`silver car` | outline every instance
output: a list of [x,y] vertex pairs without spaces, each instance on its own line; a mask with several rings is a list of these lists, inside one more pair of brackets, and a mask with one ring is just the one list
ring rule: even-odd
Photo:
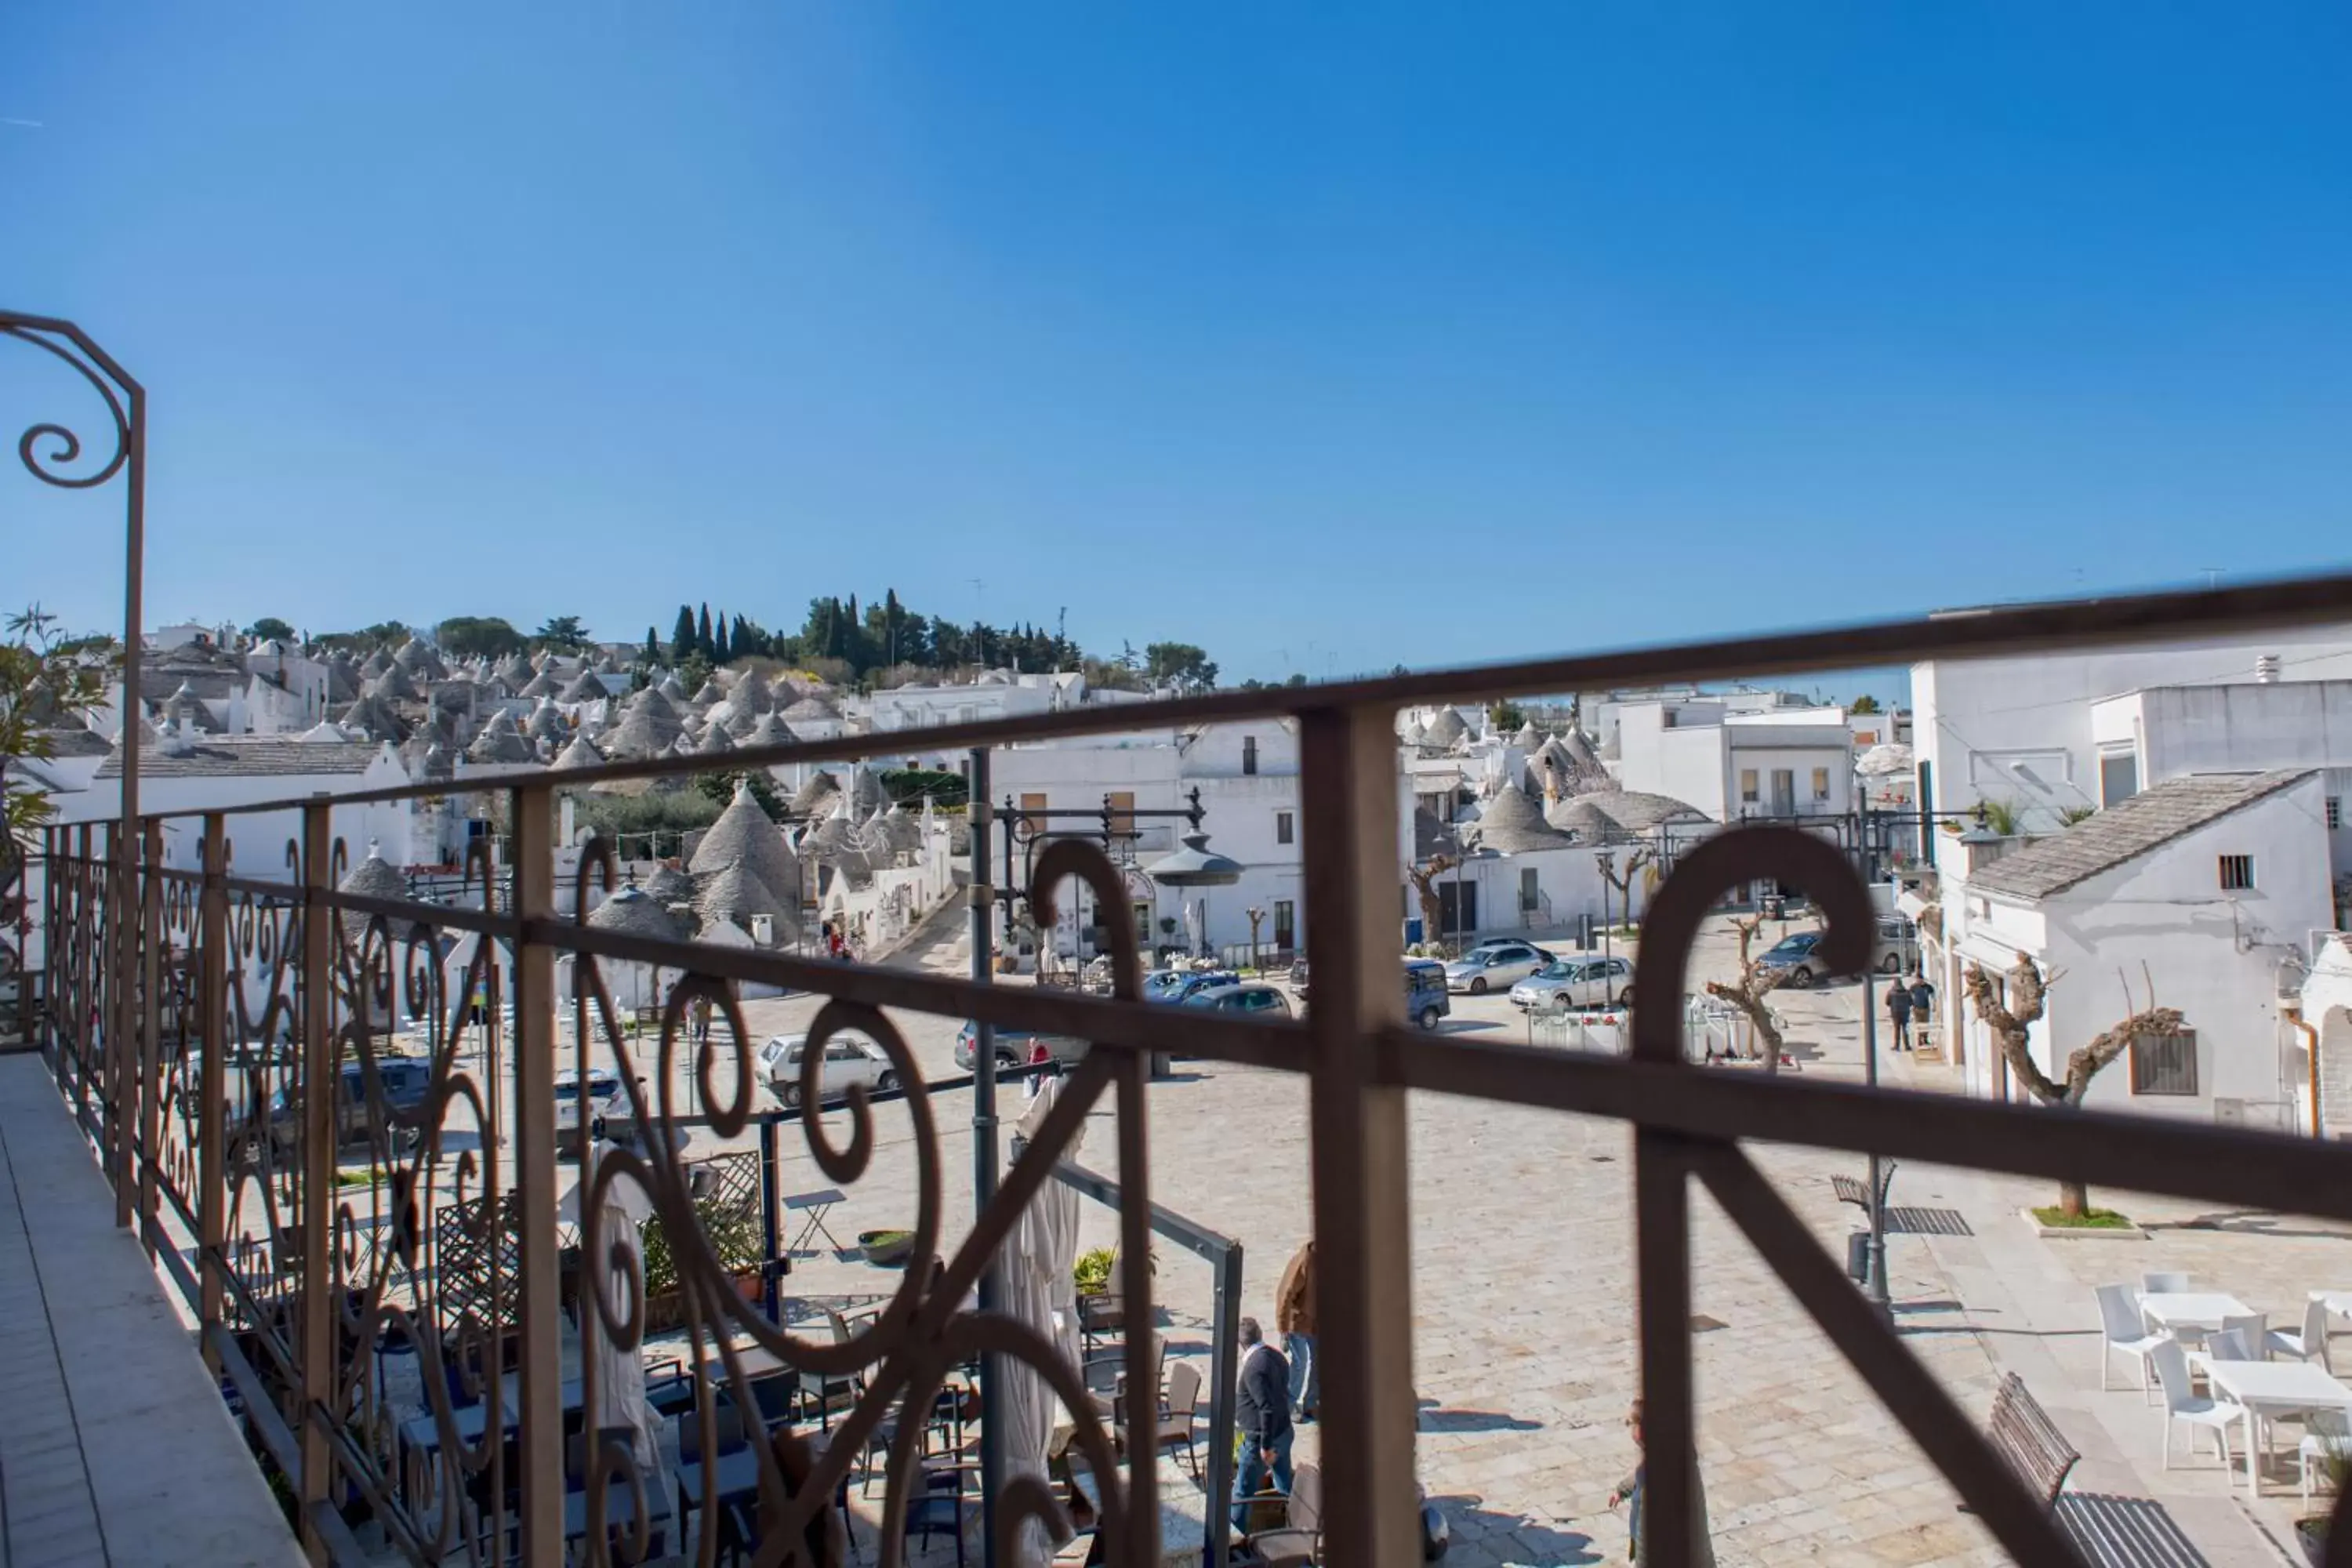
[[1476,995],[1519,982],[1552,962],[1552,954],[1524,942],[1502,941],[1480,945],[1445,966],[1448,989]]
[[1632,961],[1615,957],[1581,957],[1559,960],[1511,987],[1509,1001],[1523,1010],[1546,1011],[1630,1002],[1633,984]]
[[[889,1057],[879,1045],[860,1035],[839,1033],[828,1038],[819,1076],[821,1101],[842,1100],[854,1084],[879,1093],[898,1088],[898,1079]],[[786,1108],[797,1107],[800,1103],[802,1073],[808,1036],[797,1034],[772,1037],[760,1049],[761,1070],[772,1091]]]

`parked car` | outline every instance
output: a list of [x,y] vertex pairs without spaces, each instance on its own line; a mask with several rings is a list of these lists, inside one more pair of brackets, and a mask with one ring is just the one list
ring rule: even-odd
[[1162,987],[1156,998],[1146,992],[1147,999],[1169,1005],[1181,1005],[1195,994],[1211,988],[1239,984],[1241,977],[1237,973],[1226,971],[1207,971],[1193,973],[1181,973],[1176,980]]
[[1885,915],[1878,918],[1874,960],[1874,966],[1882,974],[1895,975],[1918,970],[1919,955],[1916,928],[1911,921],[1900,915]]
[[1407,1013],[1423,1030],[1434,1030],[1441,1019],[1450,1015],[1450,998],[1445,966],[1433,960],[1408,960],[1404,966]]
[[1590,956],[1558,960],[1511,987],[1509,1001],[1524,1010],[1560,1010],[1579,1006],[1602,1005],[1630,1002],[1633,986],[1633,968],[1630,959]]
[[1307,958],[1303,953],[1295,957],[1288,970],[1288,981],[1293,989],[1303,997],[1308,990],[1309,968]]
[[1165,992],[1190,978],[1189,972],[1174,970],[1158,970],[1146,974],[1141,982],[1141,994],[1146,1002],[1156,1002],[1165,1000]]
[[1506,987],[1527,977],[1553,961],[1550,953],[1524,942],[1502,941],[1491,943],[1482,943],[1444,967],[1449,989],[1478,995],[1499,987]]
[[625,1099],[625,1087],[619,1075],[610,1068],[592,1068],[587,1072],[583,1095],[581,1072],[570,1068],[557,1074],[554,1087],[556,1127],[559,1133],[576,1131],[585,1112],[591,1139],[604,1139],[613,1122],[627,1123],[632,1118]]
[[[421,1058],[386,1058],[376,1060],[375,1068],[387,1118],[384,1130],[395,1146],[411,1146],[421,1135],[421,1128],[396,1129],[390,1121],[390,1113],[411,1111],[425,1102],[431,1086],[431,1063]],[[352,1061],[341,1068],[337,1100],[336,1136],[339,1145],[368,1137],[372,1124],[364,1067]],[[270,1096],[270,1140],[278,1153],[288,1153],[299,1143],[299,1100],[282,1088]]]
[[[995,1058],[1000,1069],[1026,1065],[1036,1044],[1043,1042],[1053,1058],[1067,1067],[1082,1059],[1090,1048],[1090,1043],[1078,1037],[998,1028],[993,1038]],[[976,1027],[968,1021],[958,1035],[954,1047],[955,1065],[966,1071],[977,1070]]]
[[1183,1006],[1258,1016],[1291,1016],[1292,1010],[1288,1000],[1278,988],[1266,983],[1229,984],[1196,990],[1185,998]]
[[[898,1078],[887,1052],[865,1035],[835,1033],[827,1041],[819,1077],[821,1102],[842,1100],[854,1084],[879,1093],[898,1088]],[[800,1105],[802,1073],[808,1037],[804,1034],[772,1037],[761,1048],[759,1058],[762,1078],[782,1104],[790,1109]]]

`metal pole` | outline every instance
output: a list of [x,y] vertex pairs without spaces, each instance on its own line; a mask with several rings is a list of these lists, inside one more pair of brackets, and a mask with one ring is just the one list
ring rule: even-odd
[[[554,1126],[554,950],[532,938],[530,926],[554,921],[552,790],[518,787],[510,795],[513,846],[514,1097],[515,1187],[520,1225],[520,1531],[524,1562],[560,1562],[564,1551],[564,1442],[562,1387],[560,1274],[556,1241],[558,1134]],[[488,1377],[503,1374],[502,1325],[495,1330]],[[493,1224],[504,1223],[494,1205]]]
[[[1892,1311],[1885,1268],[1885,1219],[1881,1188],[1881,1161],[1874,1150],[1868,1155],[1867,1178],[1869,1239],[1867,1252],[1867,1278],[1864,1285],[1864,1295],[1881,1317],[1891,1322]],[[1863,1047],[1865,1087],[1874,1090],[1878,1081],[1874,992],[1875,932],[1874,929],[1870,957],[1863,969],[1861,998]],[[1867,839],[1868,813],[1864,812],[1864,839]]]
[[[968,787],[971,978],[979,984],[990,984],[992,978],[993,897],[991,883],[992,853],[989,839],[990,752],[976,747],[970,753],[970,783]],[[996,1068],[992,1026],[983,1020],[974,1020],[973,1180],[976,1215],[984,1213],[997,1192],[999,1170]],[[982,1358],[980,1381],[982,1488],[983,1563],[996,1568],[996,1502],[1003,1484],[1004,1461],[999,1410],[999,1369],[996,1356]],[[992,1257],[978,1281],[978,1305],[982,1313],[997,1310],[1001,1283]],[[1011,842],[1007,837],[1007,872],[1010,876]]]
[[781,1276],[789,1267],[789,1259],[780,1258],[781,1238],[778,1208],[778,1138],[773,1116],[763,1116],[759,1122],[759,1154],[761,1176],[761,1222],[762,1237],[762,1257],[766,1262],[763,1298],[770,1321],[782,1324]]

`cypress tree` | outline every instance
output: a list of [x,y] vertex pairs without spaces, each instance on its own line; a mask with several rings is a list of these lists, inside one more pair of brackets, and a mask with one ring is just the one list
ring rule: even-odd
[[695,637],[695,647],[708,658],[715,657],[712,619],[708,604],[704,602],[701,605]]
[[695,622],[691,606],[681,604],[671,642],[671,657],[674,661],[683,661],[698,647]]

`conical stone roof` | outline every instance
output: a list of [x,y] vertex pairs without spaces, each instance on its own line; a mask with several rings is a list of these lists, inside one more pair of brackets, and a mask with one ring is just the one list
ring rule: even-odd
[[714,679],[707,678],[703,684],[693,693],[690,701],[696,709],[706,710],[726,699],[726,693]]
[[777,706],[774,690],[757,669],[746,669],[734,682],[728,694],[728,699],[738,710],[757,715],[773,711]]
[[409,897],[406,878],[383,859],[378,846],[372,843],[364,858],[351,868],[338,886],[339,892],[380,899],[404,900]]
[[765,914],[772,919],[781,932],[791,928],[792,919],[776,895],[757,877],[739,864],[731,864],[707,878],[697,877],[698,891],[694,906],[705,924],[725,920],[748,931],[753,916]]
[[772,711],[759,715],[747,732],[737,737],[743,747],[760,747],[793,743],[796,739],[781,717]]
[[593,670],[584,668],[562,687],[556,700],[567,703],[575,704],[605,700],[610,694],[604,683]]
[[695,753],[705,756],[721,754],[735,750],[724,726],[713,722],[706,728],[705,732],[694,747]]
[[739,784],[732,801],[698,843],[688,868],[698,880],[732,866],[745,867],[780,898],[798,900],[803,886],[800,862],[774,823],[771,822],[745,784]]
[[539,753],[531,743],[517,728],[510,713],[500,709],[467,749],[467,760],[487,763],[520,763],[537,760]]
[[394,662],[418,680],[433,680],[445,679],[447,672],[442,662],[430,647],[412,635],[394,655]]
[[1441,709],[1424,728],[1421,744],[1441,749],[1451,747],[1466,735],[1468,726],[1454,709],[1447,707]]
[[551,765],[555,770],[569,771],[597,766],[606,760],[584,733],[579,733],[556,755]]
[[646,939],[673,941],[687,941],[688,932],[663,902],[636,888],[624,888],[608,896],[588,917],[586,922],[592,928]]
[[363,695],[374,695],[387,701],[416,701],[422,700],[422,692],[405,668],[396,664],[388,664],[384,669],[374,675],[363,691]]
[[664,862],[644,884],[645,893],[665,906],[692,902],[696,889],[692,879],[684,870]]
[[814,816],[829,798],[838,793],[838,784],[831,773],[820,770],[811,775],[792,798],[789,808],[792,815],[803,817]]
[[1538,805],[1516,785],[1506,785],[1489,801],[1477,822],[1469,830],[1478,848],[1513,854],[1566,847],[1571,842],[1567,834],[1547,823]]
[[534,709],[522,726],[523,733],[535,741],[562,742],[571,731],[562,714],[551,700],[542,699]]

